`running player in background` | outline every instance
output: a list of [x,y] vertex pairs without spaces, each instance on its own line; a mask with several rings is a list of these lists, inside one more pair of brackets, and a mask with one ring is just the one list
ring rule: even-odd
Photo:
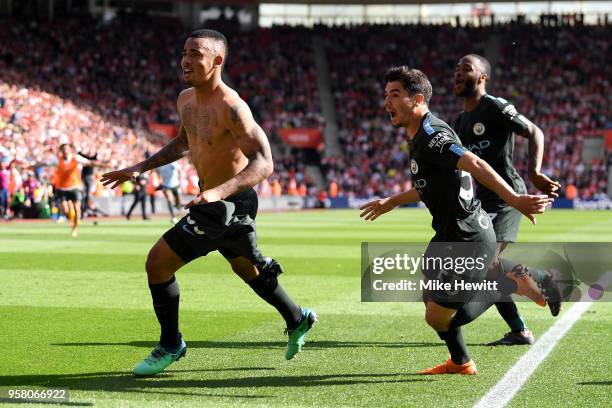
[[[474,54],[470,54],[461,58],[456,67],[454,74],[454,94],[463,98],[464,110],[455,121],[454,128],[465,147],[485,161],[506,181],[517,194],[526,194],[526,186],[513,165],[514,134],[527,138],[529,142],[529,150],[528,172],[530,181],[542,192],[550,197],[558,197],[557,191],[561,185],[540,172],[544,149],[544,135],[540,129],[517,111],[511,103],[502,98],[496,98],[486,93],[486,87],[491,75],[491,65],[484,57]],[[476,196],[481,202],[482,207],[491,219],[497,240],[496,259],[492,267],[506,269],[513,267],[516,263],[499,257],[508,244],[516,241],[522,214],[506,203],[495,193],[476,180]],[[536,340],[521,316],[513,299],[509,296],[496,304],[496,308],[511,330],[500,339],[488,344],[493,346],[531,344]],[[530,273],[543,273],[531,268],[524,268]]]
[[[441,267],[422,268],[427,280],[442,282],[482,282],[486,277],[495,254],[495,235],[489,218],[474,195],[470,174],[491,189],[535,223],[534,214],[542,213],[553,200],[547,196],[518,194],[485,162],[464,148],[453,130],[430,112],[428,104],[432,94],[431,83],[421,71],[404,66],[390,68],[385,75],[385,107],[393,126],[405,128],[410,144],[411,170],[414,188],[386,198],[371,201],[362,206],[361,217],[372,221],[400,205],[423,201],[432,215],[432,224],[435,234],[426,250],[424,258],[455,258],[465,255],[463,248],[467,247],[471,258],[485,260],[481,265],[458,273]],[[469,353],[460,328],[473,321],[503,296],[512,293],[526,296],[544,307],[545,299],[533,278],[514,270],[510,275],[491,276],[504,290],[487,290],[435,289],[423,294],[426,305],[426,321],[446,344],[451,356],[446,362],[421,372],[423,374],[477,374],[476,366]],[[541,282],[544,286],[555,283]]]
[[181,177],[179,166],[177,162],[173,162],[158,168],[157,171],[161,179],[161,183],[158,189],[162,190],[163,193],[166,200],[171,217],[171,221],[175,224],[177,220],[175,216],[175,209],[179,210],[181,206],[181,198],[179,190],[180,184],[180,175]]

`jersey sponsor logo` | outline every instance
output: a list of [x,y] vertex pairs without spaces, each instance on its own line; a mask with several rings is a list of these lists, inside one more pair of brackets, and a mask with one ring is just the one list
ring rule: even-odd
[[423,123],[423,127],[426,132],[428,135],[432,135],[435,132],[430,123],[429,118],[427,118]]
[[428,146],[430,148],[440,148],[440,151],[442,151],[442,148],[445,144],[454,142],[453,141],[453,140],[449,134],[445,132],[440,132],[437,134],[429,141]]
[[486,140],[482,140],[477,143],[467,146],[468,149],[473,153],[479,156],[481,156],[483,150],[484,150],[490,146],[491,144],[490,140],[484,139]]
[[449,150],[454,153],[458,156],[463,156],[465,152],[466,151],[464,147],[458,145],[453,143],[450,147]]
[[478,135],[479,136],[483,135],[485,131],[485,127],[483,123],[479,122],[475,124],[474,123],[473,130],[474,134]]
[[480,216],[479,214],[478,221],[479,225],[484,229],[488,229],[490,224],[489,217],[482,214]]
[[418,165],[416,161],[417,160],[411,159],[411,166],[410,166],[412,174],[414,174],[418,173]]
[[425,179],[414,179],[413,181],[413,185],[418,189],[424,189],[427,185],[427,183]]

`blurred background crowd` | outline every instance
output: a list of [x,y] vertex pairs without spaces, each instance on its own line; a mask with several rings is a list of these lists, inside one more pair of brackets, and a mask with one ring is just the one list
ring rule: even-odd
[[[462,100],[452,95],[452,73],[459,58],[470,51],[486,55],[494,64],[488,92],[512,101],[518,110],[542,129],[546,138],[543,172],[563,183],[562,197],[583,199],[605,197],[612,156],[605,152],[585,161],[582,144],[597,131],[612,128],[609,62],[612,29],[607,25],[548,26],[541,24],[507,23],[481,27],[441,25],[371,25],[259,28],[249,32],[227,32],[230,48],[225,78],[248,103],[272,142],[275,159],[275,173],[258,187],[261,196],[288,195],[323,198],[340,196],[365,197],[394,193],[410,187],[408,140],[403,132],[392,127],[383,108],[384,72],[390,65],[405,64],[424,70],[435,89],[430,105],[432,111],[451,124],[462,109]],[[131,194],[130,185],[113,192],[98,182],[101,172],[130,165],[159,149],[169,139],[154,126],[177,125],[176,98],[181,89],[180,52],[187,33],[175,19],[122,16],[107,22],[89,17],[72,17],[49,22],[8,18],[0,19],[0,109],[0,216],[35,217],[53,215],[53,160],[61,144],[70,142],[83,157],[94,158],[99,165],[83,168],[83,180],[91,185],[90,197]],[[322,37],[338,127],[339,151],[329,154],[323,145],[308,151],[284,145],[278,129],[305,128],[325,130],[317,75],[322,75],[315,61],[312,36]],[[186,158],[181,161],[181,193],[198,193],[198,178]],[[527,142],[519,137],[515,148],[514,163],[527,182]],[[153,175],[147,179],[147,194],[158,195],[159,177]],[[96,215],[95,203],[86,197],[83,208]],[[308,171],[307,164],[319,168],[319,180]]]

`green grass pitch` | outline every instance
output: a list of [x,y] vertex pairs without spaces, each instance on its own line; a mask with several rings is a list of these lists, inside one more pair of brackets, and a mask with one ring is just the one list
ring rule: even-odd
[[[166,220],[124,222],[101,220],[97,227],[88,222],[81,227],[79,238],[71,239],[68,226],[49,223],[0,223],[0,388],[68,388],[73,406],[290,406],[406,406],[425,407],[470,406],[480,399],[526,351],[526,347],[492,348],[481,345],[501,336],[508,328],[494,309],[464,328],[464,335],[479,369],[479,376],[417,376],[415,372],[443,361],[448,356],[443,344],[423,320],[424,306],[416,303],[360,303],[360,241],[425,242],[432,236],[430,215],[424,210],[409,209],[387,214],[372,224],[360,221],[357,210],[259,214],[258,223],[260,246],[265,255],[278,259],[286,271],[280,281],[297,302],[318,311],[320,322],[309,335],[303,351],[292,361],[284,361],[283,321],[275,311],[252,293],[217,253],[193,262],[177,274],[181,287],[181,328],[188,345],[188,356],[155,378],[138,379],[131,375],[132,366],[147,355],[159,335],[143,266],[148,249],[171,224]],[[509,405],[513,407],[608,406],[612,393],[612,305],[598,302],[589,309],[551,353]],[[588,212],[553,210],[539,217],[535,228],[524,218],[519,242],[612,241],[612,212]],[[546,310],[524,302],[518,305],[530,328],[539,336],[555,321]]]

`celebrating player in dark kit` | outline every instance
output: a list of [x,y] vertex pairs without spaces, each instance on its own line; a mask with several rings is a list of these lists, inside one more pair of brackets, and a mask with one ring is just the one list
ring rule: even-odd
[[[389,69],[385,76],[385,109],[389,113],[392,126],[405,128],[410,141],[411,171],[414,188],[383,199],[371,201],[363,206],[361,216],[368,220],[374,220],[399,205],[423,201],[433,216],[432,225],[435,233],[423,258],[457,257],[458,253],[454,248],[460,247],[463,256],[466,244],[473,258],[485,260],[477,266],[462,273],[445,270],[440,267],[423,268],[423,273],[428,280],[438,280],[442,282],[483,282],[494,258],[496,238],[488,216],[481,208],[479,201],[475,198],[470,174],[534,222],[534,214],[542,213],[553,200],[545,195],[519,195],[484,161],[464,148],[453,130],[445,123],[430,113],[428,104],[433,91],[430,82],[421,71],[402,66]],[[469,355],[460,327],[474,320],[507,293],[516,293],[540,302],[542,294],[530,276],[518,272],[509,276],[503,275],[493,277],[505,291],[483,290],[477,291],[437,289],[423,293],[426,304],[426,321],[446,344],[450,353],[450,359],[444,363],[421,372],[423,374],[476,374],[476,366]]]
[[[513,105],[504,99],[491,96],[486,93],[486,85],[491,75],[490,63],[480,55],[470,54],[461,58],[456,67],[454,75],[454,94],[464,98],[464,110],[456,119],[454,127],[463,145],[486,162],[519,194],[526,193],[526,187],[513,165],[514,133],[529,139],[529,157],[528,168],[530,181],[541,191],[551,197],[558,197],[557,191],[561,185],[540,172],[544,148],[544,137],[541,130],[517,111]],[[525,269],[525,267],[509,260],[499,258],[499,254],[505,249],[508,243],[515,242],[521,218],[520,212],[510,206],[495,193],[477,181],[476,186],[476,196],[481,202],[482,209],[488,213],[491,219],[497,240],[496,259],[492,267],[507,270],[517,267]],[[512,330],[498,340],[488,345],[505,345],[532,344],[534,340],[533,334],[529,331],[516,306],[509,296],[496,304],[497,310]],[[532,268],[526,268],[528,273],[546,273]],[[550,307],[555,308],[555,302],[548,301]],[[558,314],[558,310],[551,309],[554,315]]]
[[287,326],[288,342],[285,357],[291,359],[300,351],[306,334],[316,320],[316,314],[295,304],[278,283],[277,278],[282,271],[279,264],[271,258],[263,257],[257,247],[255,224],[258,202],[254,186],[273,173],[273,165],[270,147],[266,135],[255,121],[247,104],[221,80],[221,73],[228,51],[226,38],[219,32],[212,30],[199,30],[192,33],[186,41],[181,62],[185,82],[192,87],[179,94],[177,103],[181,124],[178,136],[150,158],[128,168],[103,174],[102,182],[114,188],[142,173],[175,161],[188,154],[197,170],[202,192],[186,206],[190,213],[163,235],[150,251],[145,264],[154,307],[161,329],[160,341],[148,357],[134,368],[135,375],[155,375],[186,354],[186,345],[179,331],[179,287],[174,275],[183,265],[216,249],[226,258],[234,272],[238,275],[262,298],[275,307],[285,320]]

